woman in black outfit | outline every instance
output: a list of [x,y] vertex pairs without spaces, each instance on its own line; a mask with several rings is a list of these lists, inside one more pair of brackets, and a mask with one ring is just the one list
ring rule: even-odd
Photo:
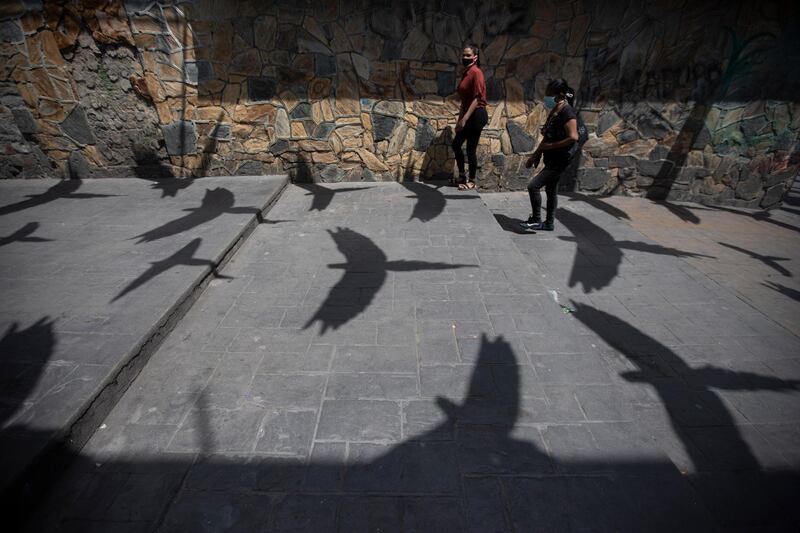
[[[464,48],[462,54],[462,63],[465,68],[458,86],[457,91],[461,99],[461,105],[456,127],[456,134],[452,144],[459,172],[458,182],[460,190],[474,189],[477,170],[477,159],[476,152],[481,132],[489,120],[486,110],[486,92],[485,79],[483,73],[479,67],[478,54],[478,48],[472,44]],[[465,176],[464,154],[461,148],[465,140],[467,144],[467,157],[469,164],[469,181]],[[453,185],[455,180],[450,180]]]
[[[533,178],[527,187],[529,194],[533,212],[527,221],[521,223],[523,228],[528,229],[551,231],[554,229],[554,216],[557,205],[557,185],[562,173],[570,163],[576,152],[576,144],[579,138],[577,116],[572,106],[574,102],[574,92],[564,79],[554,79],[547,85],[544,101],[545,107],[551,110],[541,132],[543,136],[542,141],[526,163],[526,168],[536,167],[543,155],[545,168]],[[543,223],[541,220],[541,196],[540,191],[544,187],[547,195],[546,217]]]

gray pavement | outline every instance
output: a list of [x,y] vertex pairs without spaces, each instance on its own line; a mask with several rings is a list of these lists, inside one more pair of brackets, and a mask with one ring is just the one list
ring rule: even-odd
[[182,304],[189,305],[194,292],[231,249],[257,221],[260,211],[274,200],[287,182],[286,177],[230,178],[152,182],[141,180],[0,180],[0,291],[2,295],[0,354],[0,472],[0,486],[5,490],[45,452],[65,440],[79,449],[145,361],[148,347],[166,324],[178,316]]
[[632,227],[663,246],[692,249],[702,251],[703,256],[687,258],[687,262],[722,287],[735,294],[760,312],[796,335],[800,335],[800,237],[800,178],[796,180],[782,207],[768,211],[759,211],[692,204],[658,204],[640,199],[617,197],[603,199],[604,206],[616,209]]
[[662,246],[591,202],[564,200],[555,233],[518,234],[513,227],[528,214],[525,194],[479,195],[416,184],[289,186],[268,217],[276,224],[260,224],[172,332],[84,448],[75,452],[74,464],[43,501],[29,529],[53,531],[708,531],[734,529],[796,529],[800,523],[794,500],[800,486],[800,342],[796,336],[688,263],[703,252]]

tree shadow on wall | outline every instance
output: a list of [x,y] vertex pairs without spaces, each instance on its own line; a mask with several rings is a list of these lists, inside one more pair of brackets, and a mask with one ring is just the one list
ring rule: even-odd
[[760,61],[768,48],[758,47],[758,43],[778,40],[776,35],[766,32],[757,33],[745,39],[740,39],[732,29],[725,28],[730,40],[730,52],[726,67],[720,78],[711,82],[707,87],[702,85],[696,86],[691,96],[693,107],[671,147],[651,186],[646,193],[647,199],[660,200],[667,200],[676,183],[682,182],[691,184],[693,177],[689,175],[684,176],[685,168],[689,153],[693,150],[702,150],[709,141],[710,133],[706,126],[706,121],[715,102],[726,101],[734,97],[739,88],[735,84],[746,76],[752,67]]

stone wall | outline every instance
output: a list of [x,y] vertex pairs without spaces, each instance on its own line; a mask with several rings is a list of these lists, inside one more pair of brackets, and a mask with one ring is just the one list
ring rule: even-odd
[[529,176],[522,163],[538,142],[537,132],[546,114],[541,102],[547,80],[564,76],[578,91],[578,107],[591,132],[580,163],[564,186],[598,194],[615,193],[760,207],[776,205],[800,166],[800,132],[798,11],[793,2],[525,0],[444,1],[336,0],[58,1],[15,0],[0,2],[0,141],[3,147],[0,177],[187,176],[289,172],[295,180],[336,181],[421,179],[451,176],[455,164],[449,147],[458,108],[456,89],[462,43],[478,44],[487,81],[490,120],[479,145],[480,187],[493,190],[522,188]]

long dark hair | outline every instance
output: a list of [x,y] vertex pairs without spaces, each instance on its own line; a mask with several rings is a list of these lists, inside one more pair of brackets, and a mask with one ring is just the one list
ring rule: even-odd
[[564,94],[570,106],[574,106],[575,96],[575,92],[563,78],[558,78],[556,79],[552,79],[548,84],[546,89],[550,92],[554,92],[557,94]]
[[468,48],[472,50],[472,53],[476,56],[477,56],[476,62],[476,66],[480,67],[480,58],[479,49],[476,45],[470,44],[466,44],[463,48]]

